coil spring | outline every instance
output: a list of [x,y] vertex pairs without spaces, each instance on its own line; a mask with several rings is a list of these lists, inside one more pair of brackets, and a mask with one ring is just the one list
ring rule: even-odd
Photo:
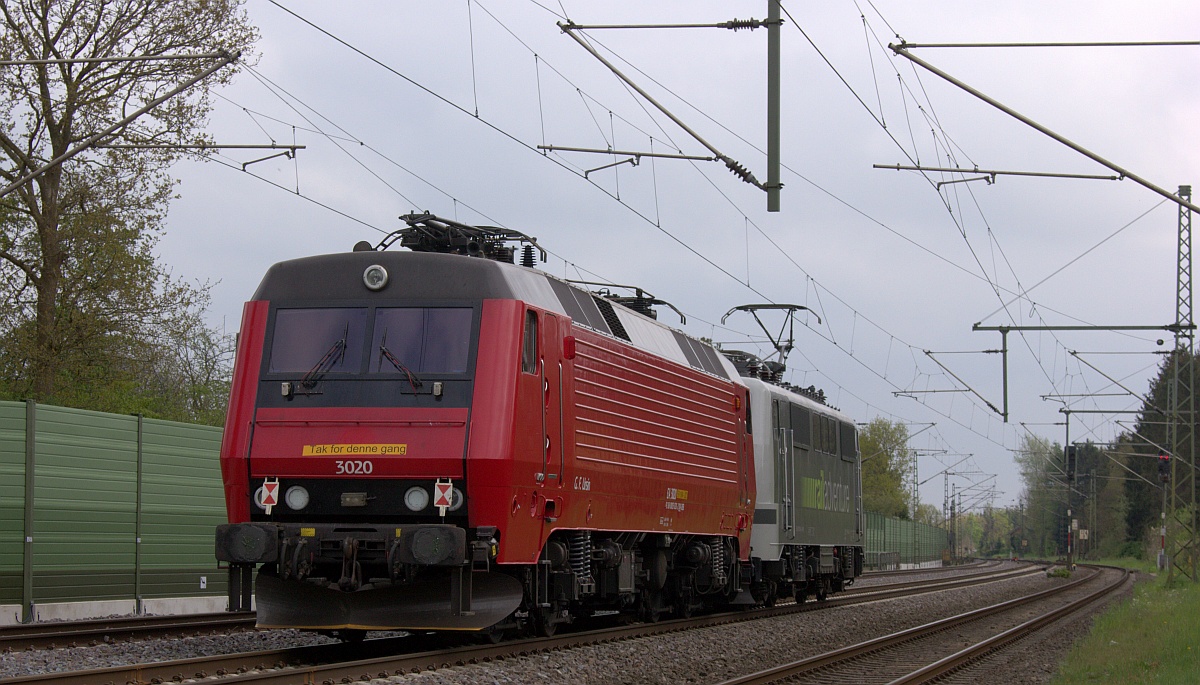
[[727,548],[724,542],[721,538],[713,538],[708,541],[708,545],[711,551],[712,565],[712,572],[714,585],[721,586],[725,585],[728,580],[726,570],[728,565]]
[[592,543],[590,531],[578,531],[571,535],[569,542],[569,559],[572,570],[579,578],[591,578]]

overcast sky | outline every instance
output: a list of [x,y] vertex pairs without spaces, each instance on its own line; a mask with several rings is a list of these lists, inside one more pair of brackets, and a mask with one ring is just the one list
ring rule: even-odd
[[[1008,176],[936,186],[978,176],[872,169],[875,163],[1113,176],[1112,172],[887,50],[898,35],[910,43],[1189,41],[1200,40],[1200,4],[1191,1],[871,0],[785,4],[782,70],[782,212],[766,213],[766,195],[714,163],[645,158],[589,173],[628,156],[537,151],[541,145],[709,155],[703,146],[640,99],[555,25],[566,16],[578,24],[711,23],[766,16],[766,2],[595,2],[494,0],[429,3],[366,2],[344,3],[249,0],[248,12],[262,34],[259,60],[218,97],[209,129],[217,144],[304,144],[297,157],[246,163],[270,152],[228,152],[207,163],[183,162],[174,169],[181,181],[159,252],[178,277],[215,283],[212,319],[232,332],[266,267],[280,260],[343,250],[401,227],[398,215],[420,209],[468,223],[500,225],[533,235],[553,254],[543,268],[559,276],[640,286],[684,311],[687,325],[663,308],[660,319],[689,333],[766,354],[762,334],[748,315],[721,316],[735,305],[768,301],[806,305],[821,317],[800,315],[788,379],[824,389],[831,403],[862,422],[881,416],[910,424],[922,481],[971,453],[951,482],[966,487],[996,473],[1000,504],[1014,502],[1022,489],[1010,454],[1027,432],[1064,442],[1063,401],[1073,410],[1136,410],[1149,381],[1172,341],[1166,332],[1070,332],[1009,334],[1009,423],[987,407],[1003,405],[1001,366],[999,333],[972,332],[972,326],[1163,325],[1175,322],[1178,205],[1133,182]],[[911,53],[1168,192],[1200,181],[1198,47],[916,48]],[[593,30],[584,34],[606,56],[711,144],[766,180],[766,30]],[[1111,440],[1132,414],[1072,414],[1071,439]],[[942,507],[942,476],[922,485],[922,500]]]

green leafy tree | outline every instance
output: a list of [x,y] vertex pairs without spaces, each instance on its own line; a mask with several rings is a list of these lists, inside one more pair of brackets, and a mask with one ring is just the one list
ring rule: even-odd
[[1163,362],[1156,377],[1152,380],[1138,419],[1131,432],[1123,436],[1126,449],[1127,467],[1138,476],[1125,481],[1126,523],[1128,542],[1137,542],[1145,538],[1149,531],[1157,531],[1162,507],[1162,494],[1157,475],[1157,456],[1160,450],[1170,452],[1176,447],[1170,444],[1168,428],[1172,420],[1170,388],[1178,366],[1191,361],[1192,379],[1181,379],[1180,392],[1189,392],[1200,379],[1200,366],[1187,350],[1174,350]]
[[911,467],[911,454],[907,447],[908,433],[905,424],[892,422],[878,416],[859,431],[859,446],[862,457],[862,483],[864,506],[866,510],[900,518],[910,518],[915,507],[911,494],[905,486],[905,477]]
[[934,505],[926,503],[921,503],[917,506],[914,518],[916,522],[937,527],[943,527],[945,523],[941,510]]
[[1037,436],[1027,435],[1022,439],[1021,447],[1014,454],[1024,485],[1022,498],[1024,502],[1023,538],[1029,541],[1028,552],[1037,555],[1049,556],[1065,552],[1066,520],[1066,484],[1063,466],[1063,448],[1058,444]]
[[[0,309],[5,329],[0,353],[6,394],[78,406],[97,404],[94,394],[121,395],[136,387],[150,348],[168,338],[152,328],[177,317],[175,328],[202,312],[207,285],[188,286],[157,265],[151,252],[161,232],[174,181],[165,172],[181,153],[174,149],[91,149],[19,185],[0,200],[0,286],[5,304]],[[0,68],[0,180],[6,186],[47,165],[158,96],[212,66],[212,59],[129,61],[58,61],[247,51],[257,36],[238,0],[10,0],[0,4],[0,58],[41,62]],[[230,80],[236,70],[229,66],[121,129],[105,142],[151,144],[202,142],[211,89]]]
[[1000,555],[1008,549],[1008,541],[1002,532],[1012,529],[1008,524],[1007,511],[989,506],[985,506],[981,512],[966,514],[971,522],[968,527],[972,540],[972,547],[977,555],[987,557]]
[[1124,468],[1132,458],[1128,441],[1120,441],[1115,448],[1106,452],[1107,460],[1106,469],[1101,470],[1096,486],[1097,498],[1094,503],[1096,527],[1092,534],[1096,538],[1095,545],[1099,556],[1106,558],[1127,556],[1126,545],[1129,539],[1128,522],[1128,501],[1125,484],[1130,475]]

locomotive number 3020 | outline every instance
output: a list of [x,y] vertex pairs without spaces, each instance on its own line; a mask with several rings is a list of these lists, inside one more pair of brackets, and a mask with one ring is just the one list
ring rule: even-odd
[[373,469],[373,465],[371,461],[363,460],[337,460],[335,463],[335,475],[368,475],[372,473]]

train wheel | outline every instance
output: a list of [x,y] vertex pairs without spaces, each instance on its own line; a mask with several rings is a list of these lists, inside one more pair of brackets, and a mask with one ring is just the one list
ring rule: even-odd
[[484,644],[498,644],[507,638],[506,630],[496,626],[492,626],[483,630],[478,633],[478,640]]
[[778,598],[778,585],[776,581],[772,580],[767,580],[767,591],[763,600],[763,605],[766,607],[773,607],[776,605]]
[[693,605],[688,599],[684,598],[676,602],[675,609],[675,615],[680,618],[691,618],[693,614]]
[[556,633],[558,624],[553,621],[554,613],[551,608],[539,608],[533,615],[534,630],[536,635],[542,637],[551,637]]
[[645,623],[657,623],[660,619],[664,609],[661,603],[661,594],[657,592],[645,592],[642,597],[641,605],[639,608],[639,616]]

